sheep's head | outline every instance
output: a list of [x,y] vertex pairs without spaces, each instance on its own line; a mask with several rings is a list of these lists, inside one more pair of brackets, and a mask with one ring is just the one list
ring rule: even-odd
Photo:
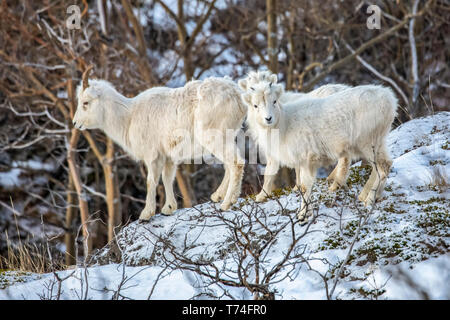
[[274,84],[278,83],[277,82],[277,75],[270,72],[270,71],[264,70],[266,71],[253,71],[249,72],[248,76],[244,79],[239,80],[238,83],[239,87],[243,90],[246,91],[250,90],[251,87],[260,82],[268,82]]
[[280,117],[281,107],[279,100],[283,92],[283,88],[282,85],[276,84],[269,82],[260,82],[251,87],[250,90],[242,95],[243,101],[247,104],[249,117],[257,121],[258,124],[264,127],[273,127],[277,126]]
[[100,104],[99,100],[101,93],[98,87],[94,85],[90,85],[88,81],[88,75],[93,66],[89,66],[83,74],[82,83],[78,86],[77,91],[77,95],[78,103],[76,112],[73,119],[73,123],[76,128],[80,130],[100,128],[104,114]]

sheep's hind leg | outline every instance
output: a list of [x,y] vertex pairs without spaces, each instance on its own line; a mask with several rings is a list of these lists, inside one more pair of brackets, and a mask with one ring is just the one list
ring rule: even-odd
[[326,179],[326,181],[331,183],[334,182],[338,168],[339,164],[339,161],[338,163],[333,170]]
[[329,188],[329,191],[334,192],[340,187],[347,187],[346,182],[346,181],[350,166],[350,159],[347,157],[342,157],[338,159],[338,163],[333,171],[327,179],[327,181],[330,177],[331,175],[333,180],[334,180],[332,184]]
[[380,197],[385,185],[388,174],[392,165],[392,162],[388,156],[384,153],[380,153],[376,161],[376,165],[373,167],[372,172],[376,171],[375,172],[375,177],[371,186],[370,187],[367,197],[364,201],[364,205],[367,207],[373,205],[378,198]]
[[161,160],[157,159],[150,162],[146,162],[148,170],[147,179],[147,189],[146,204],[140,215],[139,220],[141,222],[145,222],[149,221],[151,217],[155,215],[156,207],[156,188],[161,174],[162,166]]
[[312,188],[315,181],[315,177],[317,168],[314,166],[309,166],[307,167],[302,167],[301,170],[301,186],[300,186],[302,194],[302,201],[299,213],[298,213],[297,217],[302,225],[308,222],[308,218],[312,213],[309,201]]
[[170,161],[166,161],[166,162],[162,171],[162,178],[165,190],[166,200],[161,212],[166,215],[171,215],[177,208],[177,203],[174,195],[173,188],[173,180],[174,182],[177,167],[174,163]]
[[229,175],[229,170],[225,164],[224,163],[224,168],[225,172],[224,177],[221,183],[218,188],[211,196],[211,200],[214,202],[218,202],[224,199],[226,194],[229,183],[229,179],[230,173]]

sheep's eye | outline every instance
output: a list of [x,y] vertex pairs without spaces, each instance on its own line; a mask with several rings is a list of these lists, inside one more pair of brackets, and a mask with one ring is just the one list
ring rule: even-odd
[[86,110],[88,106],[88,102],[84,102],[83,105],[83,109]]
[[255,108],[257,108],[257,105],[254,105]]
[[277,101],[276,100],[272,103],[275,104],[276,104]]

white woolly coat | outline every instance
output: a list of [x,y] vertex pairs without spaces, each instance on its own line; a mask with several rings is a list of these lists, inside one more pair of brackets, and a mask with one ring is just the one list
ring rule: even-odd
[[[82,121],[86,129],[100,128],[117,143],[121,146],[137,160],[151,161],[160,155],[170,158],[175,164],[190,159],[201,156],[202,148],[194,137],[194,131],[198,131],[211,129],[223,132],[228,129],[237,131],[240,127],[246,113],[246,106],[242,103],[240,90],[234,82],[223,78],[210,78],[203,81],[192,81],[180,88],[155,87],[147,90],[132,98],[127,98],[117,92],[109,82],[102,80],[89,80],[90,87],[82,93],[80,87],[78,91],[78,101],[82,100],[81,93],[92,100],[100,97],[102,105],[96,108],[98,113],[95,117],[100,124],[89,124],[90,116],[83,116],[82,112],[77,113],[74,121]],[[189,145],[192,141],[195,145]],[[190,154],[185,152],[191,150]]]
[[[270,128],[260,125],[257,118],[259,115],[257,110],[250,105],[247,120],[252,135],[262,149],[266,151],[270,157],[277,160],[281,165],[294,168],[302,163],[307,163],[311,161],[318,162],[323,165],[333,163],[346,153],[353,159],[366,158],[372,153],[372,149],[382,147],[396,114],[397,100],[391,89],[375,85],[366,85],[343,90],[325,98],[304,98],[285,103],[280,103],[278,124]],[[279,130],[280,143],[278,148],[269,148],[267,134],[274,129]],[[254,94],[263,94],[268,93],[261,91]]]

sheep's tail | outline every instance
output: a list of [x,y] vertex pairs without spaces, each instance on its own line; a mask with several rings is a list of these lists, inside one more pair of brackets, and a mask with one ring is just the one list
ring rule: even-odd
[[378,104],[381,109],[380,111],[384,113],[389,121],[390,121],[389,126],[391,125],[397,115],[398,104],[398,100],[395,94],[391,88],[387,87],[381,86],[377,92],[377,96],[374,102]]
[[388,102],[388,104],[391,108],[391,112],[392,112],[394,118],[397,117],[397,111],[399,106],[398,103],[398,99],[395,94],[391,87],[383,87],[387,90],[388,94],[386,94],[386,98]]
[[398,103],[398,99],[391,88],[382,86],[372,86],[369,90],[365,91],[361,97],[363,99],[362,104],[365,109],[364,119],[360,125],[364,126],[362,130],[372,133],[372,138],[375,145],[384,146],[386,143],[387,136],[391,129],[393,121],[397,115]]

